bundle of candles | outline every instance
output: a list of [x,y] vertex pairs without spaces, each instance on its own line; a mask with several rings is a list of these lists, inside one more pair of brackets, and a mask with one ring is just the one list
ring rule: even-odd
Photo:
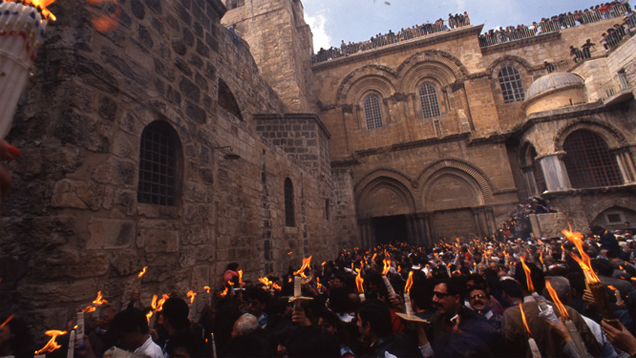
[[10,129],[20,96],[26,85],[31,67],[36,57],[36,51],[41,44],[45,35],[48,19],[55,21],[55,16],[46,10],[46,6],[54,0],[42,0],[12,1],[0,1],[0,138],[4,138]]

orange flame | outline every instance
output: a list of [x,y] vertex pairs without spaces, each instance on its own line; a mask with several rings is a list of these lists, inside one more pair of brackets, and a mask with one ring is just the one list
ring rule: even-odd
[[535,292],[535,290],[531,277],[531,271],[525,262],[524,256],[520,256],[520,259],[526,278],[527,285],[529,292]]
[[242,279],[243,277],[243,270],[238,270],[239,280],[239,285],[244,285],[244,283]]
[[90,313],[96,311],[96,308],[94,306],[90,305],[81,310],[81,312],[88,313]]
[[322,287],[322,283],[321,285],[319,277],[316,277],[317,288],[319,291]]
[[149,311],[146,315],[146,317],[149,324],[150,322],[150,320],[153,314],[153,311]]
[[413,271],[410,271],[407,279],[404,291],[407,293],[410,293],[410,290],[413,285]]
[[98,291],[97,296],[97,297],[92,303],[96,305],[108,304],[108,301],[103,299],[101,291]]
[[550,281],[546,280],[545,283],[546,287],[552,298],[552,300],[556,305],[562,317],[566,319],[569,319],[570,317],[565,307],[560,300],[556,292],[553,288],[550,283]]
[[50,330],[45,332],[45,335],[52,337],[46,345],[41,349],[35,352],[35,355],[39,355],[43,353],[50,353],[62,347],[61,346],[61,345],[56,342],[56,340],[57,336],[66,334],[69,332],[65,331],[54,330]]
[[210,294],[210,289],[212,289],[208,286],[205,286],[203,287],[207,294]]
[[0,328],[3,327],[9,323],[14,317],[13,313],[12,315],[9,316],[0,326]]
[[355,281],[358,293],[364,293],[364,289],[363,282],[364,284],[364,279],[362,278],[361,269],[356,269],[355,271],[359,274],[355,276]]
[[371,261],[375,261],[376,257],[377,257],[377,253],[374,253],[372,257]]
[[291,251],[286,254],[291,255],[292,255],[293,252]]
[[153,295],[151,305],[152,309],[155,310],[157,309],[157,301],[158,297],[155,293],[155,295]]
[[268,278],[264,277],[261,277],[257,280],[267,286],[270,286],[272,283]]
[[153,295],[153,300],[152,298],[151,306],[153,309],[154,310],[158,312],[162,310],[162,307],[164,303],[170,296],[166,294],[163,294],[161,299],[158,300],[158,296],[157,295]]
[[309,268],[310,268],[310,264],[312,257],[312,256],[307,257],[309,258],[304,258],[303,261],[303,263],[300,269],[292,274],[295,275],[293,276],[299,275],[304,278],[306,278],[305,274],[304,276],[304,271]]
[[543,266],[545,266],[543,259],[543,251],[541,251],[540,254],[540,261]]
[[325,266],[326,262],[327,261],[323,261],[321,265],[321,266]]
[[385,259],[383,261],[384,267],[382,273],[382,275],[387,275],[389,272],[391,265],[391,260]]
[[277,290],[279,291],[282,290],[282,287],[276,283],[272,283],[272,287]]
[[[28,5],[41,9],[42,15],[48,19],[53,20],[51,21],[56,21],[56,19],[55,15],[50,12],[47,8],[48,6],[52,4],[55,0],[23,0],[22,2]],[[6,0],[9,2],[14,2],[17,0]]]
[[197,294],[198,293],[196,293],[191,290],[185,295],[189,298],[190,298],[190,304],[193,304],[194,301]]
[[220,293],[221,297],[225,297],[228,293],[229,288],[226,286],[223,292]]
[[145,266],[142,270],[138,275],[138,278],[143,278],[141,277],[145,274],[148,267],[149,266]]
[[523,308],[523,303],[522,303],[520,304],[519,304],[522,320],[525,327],[529,336],[531,337],[532,335],[526,320],[526,317]]
[[601,282],[591,268],[592,267],[590,258],[585,252],[583,248],[583,235],[579,232],[574,232],[570,230],[563,230],[562,233],[564,234],[568,241],[572,242],[577,248],[578,252],[581,257],[580,259],[575,255],[571,252],[571,257],[577,261],[581,267],[585,275],[586,279],[588,283]]
[[614,286],[610,285],[606,286],[612,290],[612,291],[616,291],[617,290]]

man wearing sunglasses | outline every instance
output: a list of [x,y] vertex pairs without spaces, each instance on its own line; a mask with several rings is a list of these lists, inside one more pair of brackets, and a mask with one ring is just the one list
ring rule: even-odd
[[469,288],[469,295],[468,295],[470,307],[476,312],[486,318],[489,323],[499,332],[501,332],[501,324],[502,316],[499,314],[492,311],[490,301],[490,295],[486,291],[486,290],[478,286],[473,286]]

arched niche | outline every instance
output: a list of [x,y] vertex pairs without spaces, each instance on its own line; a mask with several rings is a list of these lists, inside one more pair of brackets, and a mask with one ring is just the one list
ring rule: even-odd
[[424,186],[423,195],[424,210],[429,212],[465,208],[480,206],[484,204],[484,198],[477,182],[469,175],[465,172],[455,168],[444,168],[430,176]]
[[377,177],[364,186],[359,191],[357,203],[358,217],[363,218],[392,216],[410,214],[415,212],[415,204],[413,196],[411,192],[406,186],[396,179],[388,177]]

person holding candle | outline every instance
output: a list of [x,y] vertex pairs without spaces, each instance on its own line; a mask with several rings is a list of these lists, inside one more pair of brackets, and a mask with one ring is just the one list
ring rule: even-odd
[[117,335],[117,346],[128,351],[138,353],[142,353],[152,358],[163,358],[163,354],[162,350],[157,344],[153,342],[149,332],[148,322],[146,316],[141,310],[134,308],[129,308],[117,314],[112,321],[113,328]]

